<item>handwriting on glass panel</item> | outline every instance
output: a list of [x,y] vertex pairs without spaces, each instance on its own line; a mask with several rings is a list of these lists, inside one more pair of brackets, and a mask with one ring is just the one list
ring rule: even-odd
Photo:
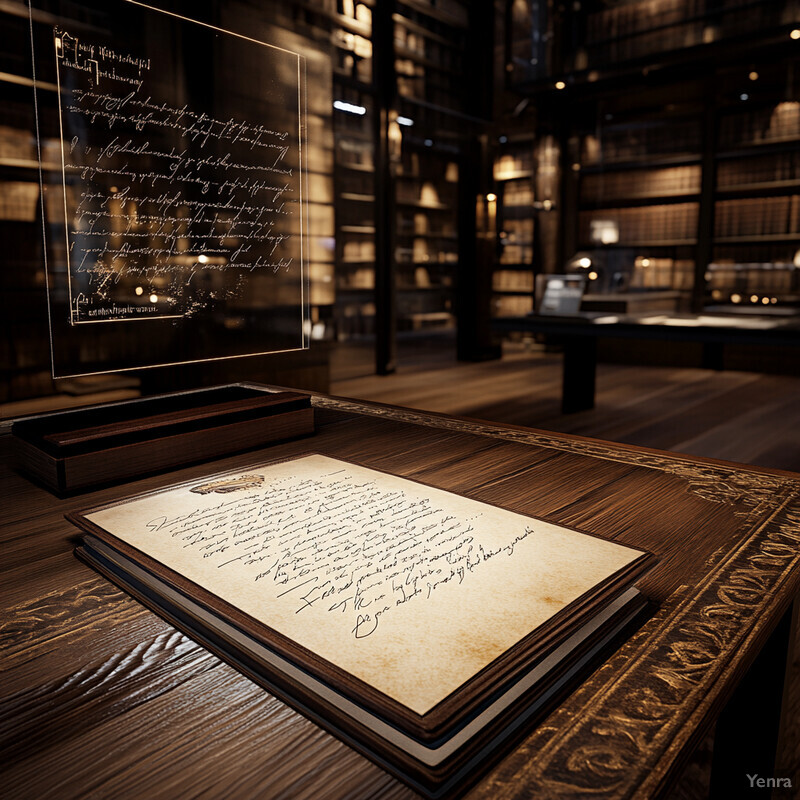
[[[90,317],[109,315],[109,309],[155,314],[189,315],[212,300],[240,296],[248,274],[287,274],[295,262],[293,245],[299,182],[294,162],[297,136],[268,124],[231,118],[218,119],[187,104],[173,105],[154,95],[151,60],[82,41],[57,30],[56,51],[62,75],[70,74],[62,100],[64,171],[72,190],[67,192],[70,274],[81,292],[73,296],[73,313]],[[127,286],[146,299],[136,308],[116,304]],[[213,277],[228,272],[222,284]]]

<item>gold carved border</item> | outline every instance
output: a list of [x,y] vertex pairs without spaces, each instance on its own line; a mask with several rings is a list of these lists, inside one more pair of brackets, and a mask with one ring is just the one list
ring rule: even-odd
[[696,587],[682,587],[588,682],[582,686],[490,776],[491,798],[544,797],[653,798],[678,756],[690,742],[693,733],[725,696],[727,676],[733,676],[754,654],[751,647],[764,637],[800,587],[800,508],[794,498],[719,560]]
[[342,398],[318,396],[312,398],[313,406],[349,413],[378,417],[406,423],[496,438],[666,472],[684,479],[688,490],[708,501],[732,506],[735,514],[754,519],[762,518],[763,514],[780,507],[788,497],[800,492],[800,479],[766,473],[743,466],[727,466],[701,462],[691,457],[674,454],[647,452],[627,446],[589,439],[568,438],[538,430],[513,428],[481,421],[463,420],[406,408],[369,404]]
[[772,475],[753,468],[702,463],[685,456],[647,452],[592,440],[568,439],[546,433],[460,420],[412,410],[370,405],[334,398],[315,398],[315,406],[513,441],[664,471],[684,479],[689,490],[709,501],[731,506],[742,518],[743,536],[718,552],[697,586],[684,586],[674,593],[656,614],[483,781],[469,796],[503,800],[537,798],[651,798],[657,793],[679,755],[689,746],[694,733],[726,697],[729,677],[740,673],[800,588],[800,481],[790,476]]

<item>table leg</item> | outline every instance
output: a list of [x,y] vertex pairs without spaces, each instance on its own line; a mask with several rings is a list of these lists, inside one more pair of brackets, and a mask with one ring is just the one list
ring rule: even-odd
[[707,341],[702,344],[702,364],[703,368],[712,370],[721,371],[724,369],[724,344],[721,342],[711,342]]
[[597,341],[594,336],[586,337],[566,337],[563,341],[562,413],[567,414],[593,408],[595,399],[596,365]]
[[716,727],[709,796],[711,800],[751,799],[794,797],[796,777],[776,769],[776,758],[780,737],[786,672],[791,656],[796,621],[796,609],[800,601],[796,601],[783,617],[719,716]]

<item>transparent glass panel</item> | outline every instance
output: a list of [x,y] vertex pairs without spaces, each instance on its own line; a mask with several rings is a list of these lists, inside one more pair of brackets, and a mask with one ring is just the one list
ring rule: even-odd
[[34,0],[32,10],[33,48],[53,366],[56,377],[300,349],[308,346],[307,218],[305,156],[305,65],[303,55],[125,0],[80,3]]

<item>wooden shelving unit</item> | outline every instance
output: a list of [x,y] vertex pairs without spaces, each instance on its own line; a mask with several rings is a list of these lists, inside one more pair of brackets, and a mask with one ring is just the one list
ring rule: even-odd
[[534,272],[535,266],[533,253],[537,208],[534,187],[534,146],[530,136],[510,142],[506,139],[498,148],[493,165],[493,177],[496,199],[496,231],[495,264],[492,277],[492,316],[514,316],[531,312],[534,307]]
[[393,372],[396,337],[415,331],[451,330],[456,326],[455,291],[460,258],[461,208],[459,165],[463,156],[464,120],[467,92],[463,78],[470,21],[467,2],[410,0],[378,4],[339,0],[332,24],[337,67],[334,75],[336,156],[336,230],[337,294],[335,318],[339,341],[361,340],[374,345],[377,372]]
[[444,154],[424,146],[420,148],[405,147],[397,174],[396,288],[398,292],[398,331],[452,329],[455,325],[453,294],[458,264],[457,226],[458,182],[458,165]]
[[776,309],[800,308],[800,159],[797,148],[800,143],[800,96],[790,99],[783,95],[754,108],[735,107],[723,109],[720,114],[718,147],[715,160],[714,243],[712,261],[708,266],[705,302],[709,305],[727,309]]
[[[677,292],[678,309],[699,311],[710,306],[732,311],[754,307],[789,310],[798,305],[800,266],[800,98],[794,77],[800,62],[800,43],[791,31],[800,26],[800,5],[794,0],[763,3],[750,0],[644,0],[622,3],[598,0],[576,15],[553,7],[522,15],[521,4],[507,3],[503,43],[505,108],[514,110],[501,119],[506,136],[531,134],[537,143],[552,138],[558,151],[558,247],[533,247],[543,254],[539,272],[583,271],[589,278],[589,292]],[[509,293],[515,290],[504,275],[495,279]],[[498,209],[498,219],[517,213],[513,208]],[[499,256],[496,272],[507,270]],[[502,156],[504,146],[495,146],[496,158]]]
[[30,59],[30,35],[27,4],[8,1],[0,11],[4,45],[0,57],[0,94],[3,106],[3,118],[0,127],[0,245],[3,263],[0,272],[0,310],[3,320],[3,336],[0,342],[0,402],[52,392],[52,380],[49,373],[49,347],[44,263],[42,253],[39,171]]

